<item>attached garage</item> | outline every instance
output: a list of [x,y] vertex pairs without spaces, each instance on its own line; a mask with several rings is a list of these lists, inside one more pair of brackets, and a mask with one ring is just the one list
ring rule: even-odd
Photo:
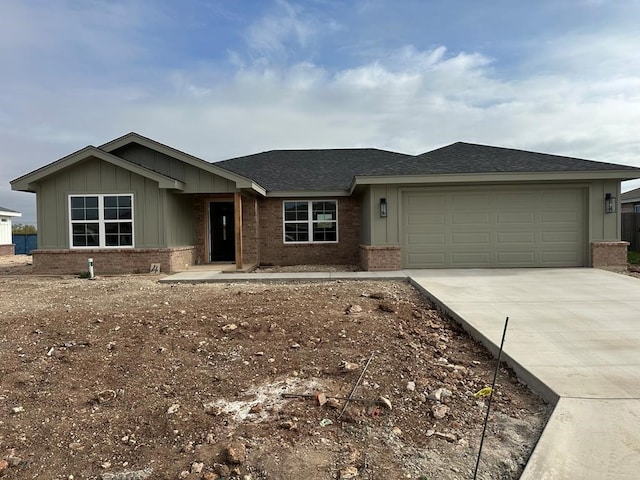
[[401,229],[403,268],[489,267],[576,267],[588,265],[588,238],[587,211],[588,189],[568,186],[540,187],[487,186],[460,188],[427,188],[407,189],[402,192]]

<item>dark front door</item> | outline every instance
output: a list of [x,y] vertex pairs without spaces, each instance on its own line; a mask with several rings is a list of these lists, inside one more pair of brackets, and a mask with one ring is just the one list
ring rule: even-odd
[[210,251],[210,261],[235,261],[235,239],[234,216],[234,202],[210,202],[210,236],[211,240]]

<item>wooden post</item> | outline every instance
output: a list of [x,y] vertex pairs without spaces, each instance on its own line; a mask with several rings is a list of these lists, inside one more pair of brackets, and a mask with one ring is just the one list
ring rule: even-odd
[[241,270],[243,267],[243,262],[242,257],[243,253],[242,236],[243,227],[242,226],[242,202],[241,193],[237,192],[234,195],[235,231],[235,247],[236,269]]

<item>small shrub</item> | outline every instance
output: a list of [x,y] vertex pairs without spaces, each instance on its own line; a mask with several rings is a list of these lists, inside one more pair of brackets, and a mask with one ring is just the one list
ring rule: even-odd
[[634,265],[640,265],[640,252],[628,251],[628,263]]
[[87,279],[91,278],[91,275],[89,271],[83,271],[79,274],[79,278],[83,279]]

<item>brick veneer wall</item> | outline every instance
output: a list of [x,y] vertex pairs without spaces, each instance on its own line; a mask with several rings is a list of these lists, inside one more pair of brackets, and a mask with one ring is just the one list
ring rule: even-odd
[[360,245],[360,264],[363,269],[369,271],[388,271],[399,270],[402,268],[401,255],[401,247],[396,245],[378,246]]
[[622,241],[620,242],[591,242],[591,257],[592,267],[597,268],[617,270],[624,270],[627,266],[627,250],[630,243]]
[[32,251],[33,259],[33,271],[37,274],[65,274],[74,275],[88,270],[88,259],[93,258],[95,275],[108,274],[148,273],[152,263],[159,263],[162,273],[171,273],[182,270],[195,262],[196,252],[195,246],[182,247],[149,249],[91,250],[36,250]]
[[11,256],[15,254],[15,245],[13,244],[9,244],[7,245],[0,245],[0,256]]
[[[260,264],[265,265],[327,264],[357,264],[359,259],[360,229],[360,203],[358,199],[353,197],[339,197],[338,202],[338,243],[283,244],[283,198],[267,198],[259,200],[259,246]],[[301,198],[300,200],[314,200]]]
[[258,199],[244,195],[241,197],[242,207],[242,235],[243,259],[242,257],[243,268],[250,267],[259,263],[260,255],[259,223],[258,212]]

